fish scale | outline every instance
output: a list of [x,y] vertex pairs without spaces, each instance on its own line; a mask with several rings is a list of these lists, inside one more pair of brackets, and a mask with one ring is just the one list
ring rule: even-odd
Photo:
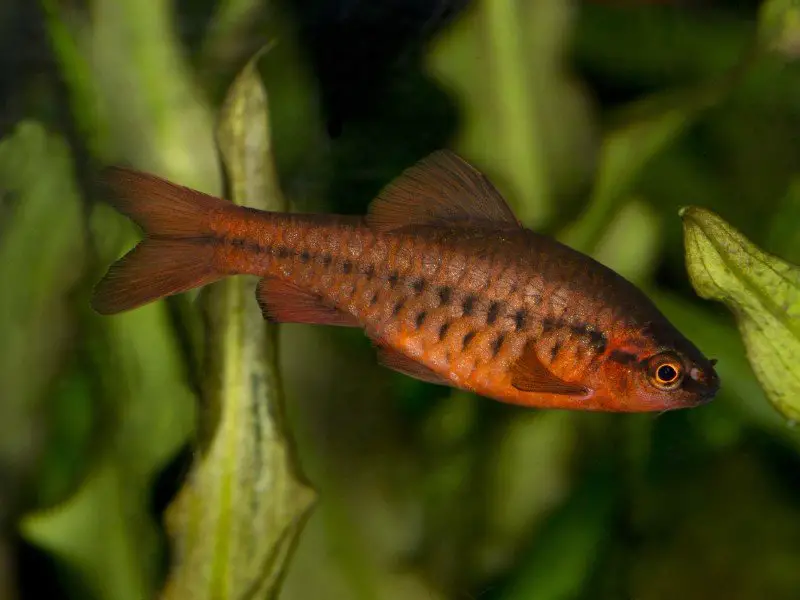
[[390,368],[428,382],[462,388],[497,400],[531,407],[615,411],[658,411],[695,406],[711,399],[720,385],[712,363],[689,340],[682,336],[641,291],[608,268],[554,240],[524,228],[489,180],[451,152],[441,151],[410,168],[382,191],[365,217],[273,213],[244,208],[146,174],[119,168],[107,169],[104,178],[110,203],[141,225],[147,237],[111,268],[95,289],[92,306],[102,314],[114,314],[236,274],[258,275],[257,298],[265,317],[274,321],[362,328],[376,346],[381,362]]

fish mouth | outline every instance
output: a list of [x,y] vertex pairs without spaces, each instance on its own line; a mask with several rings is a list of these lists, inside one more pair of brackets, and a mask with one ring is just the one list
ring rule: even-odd
[[713,385],[698,393],[698,397],[696,401],[696,405],[702,405],[706,404],[710,402],[715,398],[718,393],[720,389],[719,380],[714,380]]

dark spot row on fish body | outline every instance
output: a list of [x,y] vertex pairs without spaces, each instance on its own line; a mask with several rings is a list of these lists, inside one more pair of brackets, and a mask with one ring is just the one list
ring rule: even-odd
[[501,308],[501,304],[497,301],[493,301],[489,306],[487,311],[486,322],[489,326],[490,325],[494,324],[498,317]]
[[446,336],[450,326],[449,322],[445,321],[440,327],[438,337],[439,337],[439,341],[443,341],[444,340]]
[[525,327],[528,315],[524,309],[520,309],[514,314],[515,330],[518,332],[522,330]]
[[462,310],[464,316],[471,316],[473,313],[477,299],[474,295],[467,295],[462,303]]
[[422,294],[426,286],[426,282],[424,278],[418,278],[412,282],[412,289],[414,293],[418,295]]
[[425,321],[427,315],[426,311],[422,310],[424,311],[419,312],[415,320],[416,327],[417,329],[421,328]]
[[545,335],[550,333],[554,331],[560,324],[554,319],[547,317],[542,320],[542,334]]
[[470,343],[474,337],[475,337],[476,333],[475,331],[470,331],[464,335],[462,342],[462,351],[466,351]]
[[352,261],[348,260],[345,259],[342,264],[342,273],[345,274],[349,274],[352,272],[353,266]]
[[450,303],[452,296],[452,288],[448,286],[443,286],[439,288],[439,295],[440,301],[442,305],[446,305]]
[[405,304],[405,298],[399,298],[401,299],[397,300],[394,306],[393,311],[393,316],[397,317]]
[[551,348],[551,362],[556,360],[557,357],[561,349],[561,343],[560,341],[556,341]]
[[379,299],[379,291],[374,291],[370,299],[370,306],[375,306],[377,303]]
[[492,349],[493,357],[496,357],[499,353],[505,340],[505,333],[500,333],[495,339],[492,344]]
[[607,337],[601,332],[596,330],[587,324],[578,323],[576,324],[571,324],[570,327],[571,332],[577,336],[587,338],[588,342],[592,349],[601,354],[604,353],[607,346]]
[[304,264],[310,261],[310,251],[304,250],[302,251],[301,251],[299,256],[300,262]]

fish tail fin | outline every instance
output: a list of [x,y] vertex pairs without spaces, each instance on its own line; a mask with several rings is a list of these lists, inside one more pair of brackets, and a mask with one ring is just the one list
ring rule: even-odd
[[143,228],[147,236],[136,247],[112,265],[95,288],[91,304],[99,314],[113,314],[129,310],[160,299],[211,283],[227,275],[214,265],[215,247],[211,222],[224,211],[235,210],[236,206],[225,200],[173,184],[155,176],[114,166],[104,171],[102,179],[106,201]]
[[121,167],[108,167],[103,171],[100,181],[104,200],[121,213],[133,220],[151,237],[178,238],[199,238],[213,235],[211,228],[212,220],[221,213],[234,210],[238,207],[229,201],[169,182],[157,176]]

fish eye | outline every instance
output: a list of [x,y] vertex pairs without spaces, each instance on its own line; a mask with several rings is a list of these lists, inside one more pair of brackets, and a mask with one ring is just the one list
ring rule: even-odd
[[651,382],[656,386],[662,389],[674,389],[681,383],[683,376],[683,368],[681,362],[675,357],[671,355],[659,355],[650,360],[649,373]]

